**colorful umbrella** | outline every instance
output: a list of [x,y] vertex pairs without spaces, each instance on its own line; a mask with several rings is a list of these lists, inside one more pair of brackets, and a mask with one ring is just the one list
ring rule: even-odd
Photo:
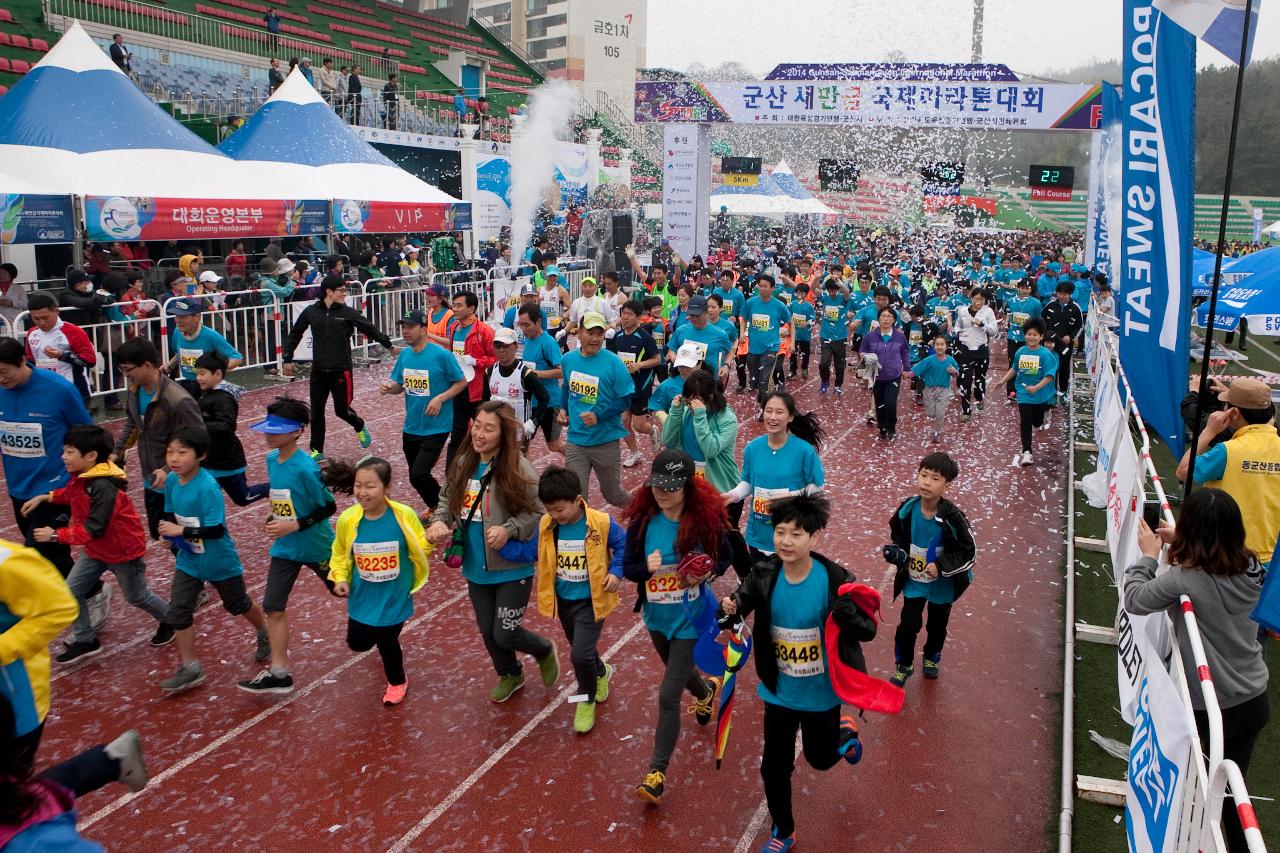
[[724,677],[720,695],[720,703],[717,714],[716,752],[715,757],[716,769],[720,768],[727,746],[731,723],[736,684],[736,674],[746,663],[749,658],[753,642],[744,620],[738,619],[734,627],[730,629],[729,641],[724,647],[723,657],[724,663]]

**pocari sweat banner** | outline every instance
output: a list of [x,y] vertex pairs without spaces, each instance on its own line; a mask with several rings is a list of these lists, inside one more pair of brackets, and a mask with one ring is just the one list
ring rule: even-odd
[[1121,362],[1129,376],[1136,401],[1147,423],[1180,455],[1184,444],[1179,404],[1187,388],[1191,289],[1190,274],[1194,161],[1195,39],[1155,9],[1151,0],[1124,0],[1122,221],[1110,225],[1121,250],[1115,276],[1120,296],[1118,336]]

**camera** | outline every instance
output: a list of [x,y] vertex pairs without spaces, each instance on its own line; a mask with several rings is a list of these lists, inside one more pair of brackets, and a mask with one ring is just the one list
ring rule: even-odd
[[883,547],[883,557],[885,561],[898,567],[902,568],[906,566],[909,560],[909,554],[902,548],[894,544],[890,544]]

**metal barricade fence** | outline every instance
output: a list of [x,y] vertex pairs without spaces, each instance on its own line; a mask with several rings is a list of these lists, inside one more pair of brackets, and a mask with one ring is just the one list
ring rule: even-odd
[[[139,319],[111,320],[94,324],[86,324],[78,326],[87,336],[94,353],[94,364],[86,368],[85,377],[91,398],[115,394],[127,390],[127,382],[115,366],[115,350],[123,341],[139,336],[154,337],[158,321],[153,310],[152,316]],[[28,328],[31,323],[29,312],[25,311],[16,316],[9,330],[12,336],[20,340],[25,340]],[[155,300],[143,300],[142,303],[118,302],[102,306],[102,311],[150,305],[159,308]]]
[[[509,266],[494,267],[488,274],[488,286],[490,302],[489,312],[495,322],[500,322],[503,314],[507,308],[519,302],[518,293],[521,287],[532,278],[533,267],[526,265],[517,268]],[[561,271],[561,283],[569,292],[571,301],[581,296],[581,281],[588,276],[596,277],[596,266],[593,260],[585,259],[570,259],[566,262],[557,264]]]
[[176,301],[200,300],[206,308],[200,316],[203,324],[224,337],[244,358],[239,368],[280,368],[282,364],[282,342],[291,324],[284,320],[281,301],[268,290],[258,288],[231,292],[166,298],[163,304],[158,332],[162,361],[166,364],[179,353],[181,335],[169,313],[169,306]]

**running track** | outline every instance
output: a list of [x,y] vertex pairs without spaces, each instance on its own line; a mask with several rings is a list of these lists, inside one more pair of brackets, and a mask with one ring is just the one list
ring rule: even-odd
[[[560,628],[530,610],[527,625],[561,641],[562,677],[555,689],[543,688],[530,661],[524,690],[500,707],[484,698],[494,679],[459,575],[433,560],[432,575],[402,636],[411,691],[404,705],[384,710],[379,701],[384,683],[376,652],[354,655],[345,646],[345,606],[304,575],[290,601],[294,694],[254,698],[235,689],[233,681],[254,675],[252,629],[212,604],[197,615],[198,649],[209,680],[192,694],[165,700],[156,685],[175,668],[175,651],[146,645],[154,625],[117,595],[100,656],[53,669],[53,702],[39,759],[52,763],[132,726],[142,733],[153,782],[138,796],[114,785],[79,802],[81,832],[115,851],[196,851],[233,848],[292,851],[509,850],[757,850],[769,829],[758,772],[760,715],[754,670],[742,677],[728,756],[718,772],[712,759],[714,725],[702,730],[686,715],[661,808],[646,808],[632,793],[647,768],[661,669],[624,583],[624,604],[606,622],[600,648],[617,667],[611,696],[589,736],[574,736],[567,697],[571,674]],[[794,783],[799,849],[817,851],[866,850],[1031,851],[1047,849],[1056,791],[1055,749],[1060,700],[1060,558],[1064,428],[1036,434],[1038,460],[1032,469],[1010,467],[1017,445],[1016,410],[1000,399],[966,427],[955,418],[943,443],[961,465],[961,476],[950,493],[972,522],[979,553],[974,585],[954,609],[940,681],[909,680],[907,706],[898,719],[869,714],[861,723],[866,752],[861,765],[816,773],[799,759]],[[886,626],[866,650],[872,673],[888,677],[897,610],[888,603],[891,573],[880,557],[889,514],[911,490],[916,462],[931,449],[923,414],[904,392],[897,442],[887,449],[861,420],[870,394],[850,381],[844,401],[818,396],[816,377],[796,392],[803,408],[816,407],[829,435],[823,463],[837,515],[820,548],[885,593]],[[356,408],[369,419],[376,451],[398,462],[396,498],[420,505],[404,478],[399,442],[403,402],[375,395],[388,364],[357,371]],[[261,597],[269,542],[256,534],[264,509],[229,507],[229,520],[254,598]],[[330,415],[329,456],[362,456],[351,430]],[[166,598],[173,559],[153,544],[147,556],[152,586]],[[251,392],[241,400],[242,424],[256,420],[279,386]],[[739,445],[760,432],[749,397],[729,395],[743,422]],[[242,429],[251,471],[261,476],[265,448],[257,436]],[[626,486],[641,484],[648,461],[627,473]],[[0,536],[17,535],[5,501]],[[540,468],[549,461],[540,443],[534,457]],[[138,492],[136,463],[130,460],[132,491]],[[286,389],[305,397],[304,383]]]

